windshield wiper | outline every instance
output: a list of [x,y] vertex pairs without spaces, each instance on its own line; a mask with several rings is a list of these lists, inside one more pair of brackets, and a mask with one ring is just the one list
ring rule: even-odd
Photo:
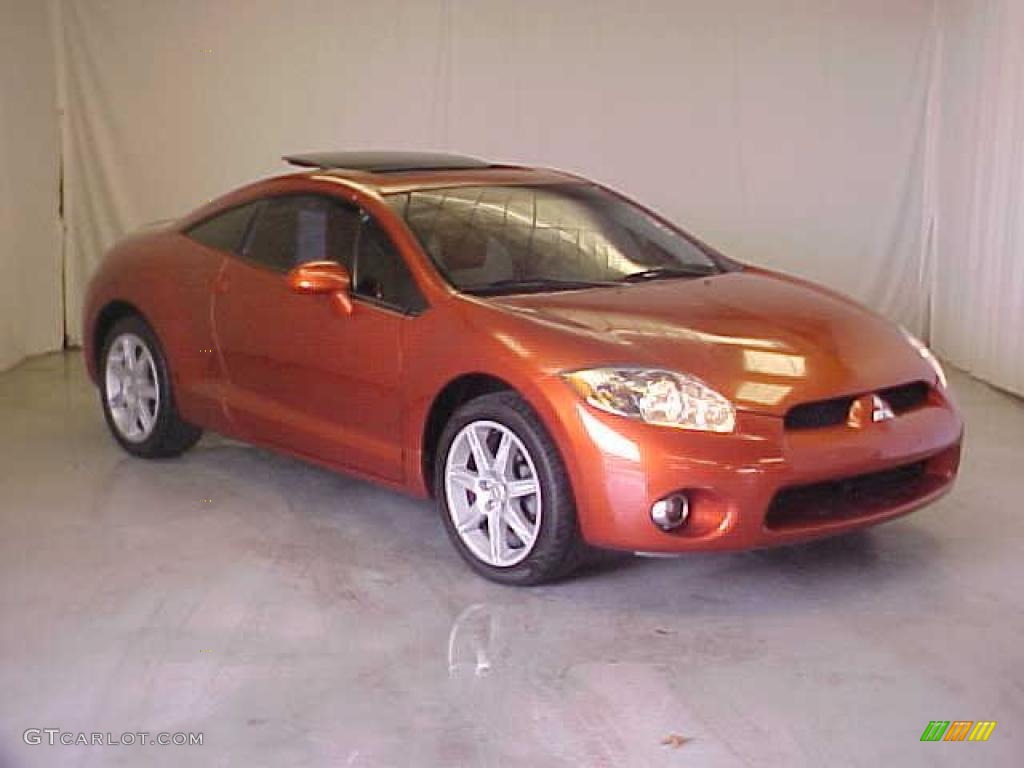
[[718,271],[715,267],[694,265],[689,267],[661,267],[644,270],[632,273],[621,278],[621,282],[627,283],[661,279],[689,277],[689,278],[702,277],[717,273]]
[[611,282],[576,280],[565,280],[550,278],[514,279],[505,279],[482,285],[464,287],[462,290],[473,295],[486,295],[490,294],[553,290],[567,290],[607,286],[616,284]]

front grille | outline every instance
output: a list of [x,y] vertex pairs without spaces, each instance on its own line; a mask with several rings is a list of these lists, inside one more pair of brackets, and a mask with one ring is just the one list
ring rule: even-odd
[[866,516],[910,502],[930,492],[942,484],[943,478],[926,473],[926,461],[920,461],[888,470],[841,479],[783,489],[775,495],[765,518],[765,527],[776,530],[799,527]]
[[[841,425],[846,422],[851,407],[857,398],[852,396],[796,405],[785,414],[785,429],[794,430],[822,428]],[[897,415],[907,412],[923,405],[927,400],[930,388],[926,382],[918,381],[906,384],[877,391],[878,396],[887,402]]]
[[900,414],[912,410],[924,404],[927,400],[930,388],[926,382],[919,381],[908,384],[879,391],[878,395],[890,405],[895,414]]
[[785,429],[811,429],[838,425],[845,422],[855,398],[851,397],[845,397],[829,400],[809,403],[796,406],[788,411],[785,417]]

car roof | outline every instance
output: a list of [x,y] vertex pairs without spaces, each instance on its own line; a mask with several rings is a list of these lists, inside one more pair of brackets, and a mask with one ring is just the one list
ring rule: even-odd
[[381,194],[454,186],[562,183],[580,181],[577,177],[557,171],[503,163],[495,163],[464,155],[434,152],[382,151],[339,151],[286,155],[283,159],[289,164],[308,169],[311,176],[329,176],[352,181],[375,190]]

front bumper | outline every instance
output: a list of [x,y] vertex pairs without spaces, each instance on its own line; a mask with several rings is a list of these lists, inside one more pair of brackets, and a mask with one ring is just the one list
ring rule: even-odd
[[[856,428],[845,426],[788,431],[779,417],[740,412],[736,432],[729,435],[707,434],[647,425],[596,411],[570,396],[560,404],[559,412],[573,414],[563,421],[563,455],[567,455],[583,537],[593,546],[645,552],[680,552],[692,550],[738,550],[778,545],[840,533],[889,520],[935,500],[950,489],[959,466],[962,423],[954,405],[942,393],[934,392],[927,404],[892,420]],[[690,499],[690,516],[684,526],[666,533],[652,524],[648,511],[655,501],[682,490]]]

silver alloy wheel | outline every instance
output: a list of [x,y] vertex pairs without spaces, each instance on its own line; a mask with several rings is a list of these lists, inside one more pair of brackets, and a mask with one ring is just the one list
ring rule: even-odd
[[479,420],[465,425],[453,439],[446,459],[444,475],[448,513],[461,540],[480,561],[495,567],[510,567],[522,562],[534,548],[541,525],[542,503],[539,476],[527,448],[511,429],[495,421]]
[[125,333],[118,336],[109,347],[104,371],[105,381],[106,403],[117,431],[124,439],[134,443],[141,443],[151,435],[156,423],[160,406],[160,388],[155,360],[146,343],[136,334]]

